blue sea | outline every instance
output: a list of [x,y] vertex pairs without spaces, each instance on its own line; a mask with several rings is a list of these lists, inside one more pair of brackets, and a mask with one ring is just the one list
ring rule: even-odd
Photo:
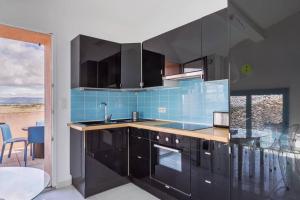
[[0,105],[20,105],[37,104],[44,104],[44,98],[36,97],[14,97],[4,98],[0,97]]

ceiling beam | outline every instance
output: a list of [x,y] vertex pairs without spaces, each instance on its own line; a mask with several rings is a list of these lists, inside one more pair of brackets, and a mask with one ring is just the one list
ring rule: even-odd
[[246,34],[249,38],[255,42],[259,42],[265,39],[265,35],[263,29],[252,20],[236,5],[232,2],[230,2],[228,7],[229,9],[229,14],[231,22],[232,25]]

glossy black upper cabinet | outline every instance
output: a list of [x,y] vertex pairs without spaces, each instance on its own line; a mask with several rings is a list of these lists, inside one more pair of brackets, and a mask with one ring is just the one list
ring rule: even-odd
[[120,88],[121,86],[121,53],[119,52],[106,58],[98,62],[98,70],[97,74],[98,80],[98,84],[97,88]]
[[141,87],[141,44],[139,43],[130,43],[126,44],[122,44],[121,47],[121,88],[137,88]]
[[121,72],[121,45],[117,43],[112,42],[90,37],[82,35],[79,35],[71,41],[71,87],[74,88],[78,87],[101,88],[119,88],[120,86],[121,80],[120,76]]
[[81,35],[79,35],[71,41],[71,87],[74,88],[82,87],[95,88],[136,88],[140,87],[141,77],[141,46],[139,43],[127,44],[122,44]]
[[[150,68],[155,68],[157,75],[162,76],[167,76],[180,74],[188,70],[193,71],[202,70],[203,65],[200,69],[196,69],[204,62],[196,62],[199,64],[193,65],[188,63],[193,61],[200,60],[201,61],[203,56],[202,53],[201,37],[202,21],[201,19],[188,24],[172,30],[150,39],[143,42],[143,70],[145,69],[145,65]],[[156,57],[155,63],[151,63],[155,59],[148,59],[149,56]]]
[[[154,75],[158,77],[164,76],[168,79],[177,75],[193,72],[203,72],[205,80],[209,80],[228,79],[228,60],[227,56],[228,52],[228,38],[227,9],[224,9],[217,12],[170,31],[150,39],[143,42],[143,80],[146,84],[147,75],[152,76]],[[149,70],[154,70],[153,74],[147,74]],[[157,85],[158,85],[162,82],[156,81]],[[148,59],[151,55],[154,58]],[[148,71],[144,73],[144,70]]]
[[165,56],[159,53],[143,49],[142,54],[142,73],[143,87],[149,87],[162,86],[163,84],[163,73],[165,62]]

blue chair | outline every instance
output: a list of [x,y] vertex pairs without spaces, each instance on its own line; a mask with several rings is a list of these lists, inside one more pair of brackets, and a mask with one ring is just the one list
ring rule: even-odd
[[[28,144],[32,145],[32,150],[31,148],[32,154],[32,158],[34,161],[35,157],[34,153],[35,151],[35,144],[44,144],[44,126],[36,126],[32,127],[29,127],[28,130]],[[27,157],[25,160],[25,166],[27,162]],[[26,147],[26,152],[27,150],[27,145]]]
[[[6,144],[10,144],[10,147],[8,157],[9,158],[11,157],[11,153],[13,146],[14,143],[19,142],[24,142],[25,148],[23,149],[28,149],[27,148],[27,138],[20,137],[18,138],[12,138],[12,136],[11,131],[9,125],[4,123],[5,124],[0,124],[1,131],[2,135],[3,142],[2,147],[0,158],[0,164],[2,163],[4,152]],[[27,151],[25,150],[24,153],[24,161],[26,160],[27,156]]]

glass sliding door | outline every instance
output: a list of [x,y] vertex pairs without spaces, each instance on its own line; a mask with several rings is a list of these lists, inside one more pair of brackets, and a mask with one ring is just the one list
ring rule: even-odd
[[262,90],[240,91],[232,93],[231,98],[231,130],[244,129],[247,135],[251,136],[252,129],[253,130],[263,131],[270,128],[275,129],[278,131],[282,132],[284,128],[288,126],[288,89],[269,89],[267,90]]

